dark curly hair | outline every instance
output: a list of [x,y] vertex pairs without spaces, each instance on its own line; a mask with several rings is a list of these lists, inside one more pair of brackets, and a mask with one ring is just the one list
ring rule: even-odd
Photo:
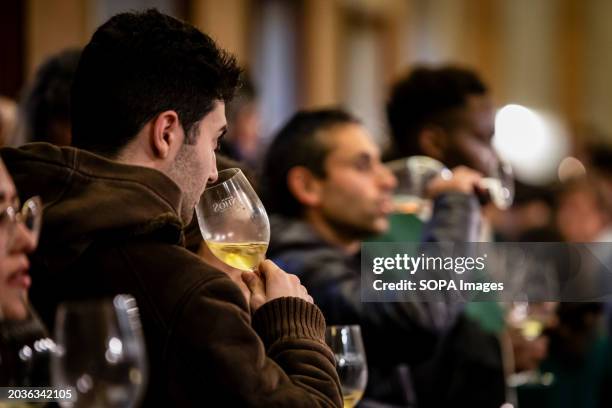
[[475,72],[463,68],[448,66],[439,68],[418,67],[402,78],[393,86],[387,108],[387,115],[393,139],[393,151],[388,154],[389,158],[403,157],[421,154],[417,136],[422,129],[429,125],[434,124],[448,129],[454,125],[453,113],[465,105],[469,95],[483,95],[487,93],[487,88]]
[[99,27],[83,51],[72,89],[73,104],[72,115],[73,144],[77,147],[93,151],[111,157],[117,154],[139,131],[144,125],[158,114],[167,110],[175,110],[186,134],[186,143],[194,143],[197,136],[194,125],[213,109],[216,100],[228,102],[232,98],[239,80],[240,70],[233,56],[218,47],[212,39],[192,26],[154,10],[148,10],[141,13],[124,13],[116,15]]

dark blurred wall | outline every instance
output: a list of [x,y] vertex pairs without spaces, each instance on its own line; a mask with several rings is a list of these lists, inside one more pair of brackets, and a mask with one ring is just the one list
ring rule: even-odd
[[24,2],[21,0],[3,0],[0,4],[0,95],[16,98],[23,83],[24,61],[24,35],[23,31],[24,13]]

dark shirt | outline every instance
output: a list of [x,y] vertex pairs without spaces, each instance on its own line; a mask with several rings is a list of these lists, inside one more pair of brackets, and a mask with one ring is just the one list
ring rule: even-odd
[[[267,255],[286,271],[296,274],[324,313],[328,324],[357,324],[361,326],[368,363],[368,384],[364,398],[365,407],[369,403],[379,406],[413,406],[415,401],[409,365],[423,361],[432,355],[441,336],[453,323],[459,311],[454,305],[421,302],[361,302],[360,255],[351,256],[322,240],[308,224],[300,220],[273,215],[271,219],[271,242]],[[441,197],[435,201],[434,219],[424,229],[424,241],[475,241],[480,217],[479,206],[475,198],[457,193]]]

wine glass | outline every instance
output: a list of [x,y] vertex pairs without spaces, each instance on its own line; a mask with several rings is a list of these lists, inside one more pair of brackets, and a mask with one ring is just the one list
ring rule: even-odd
[[[434,178],[438,176],[447,180],[452,178],[453,173],[439,161],[427,156],[411,156],[411,157],[395,160],[385,164],[393,172],[399,182],[394,195],[395,212],[415,214],[427,219],[430,208],[430,202],[426,197],[427,184]],[[511,165],[499,158],[480,182],[480,186],[494,205],[501,209],[508,209],[514,200],[514,180]]]
[[495,164],[489,170],[487,175],[480,180],[480,187],[487,192],[491,200],[496,207],[502,210],[506,210],[511,206],[514,199],[514,177],[511,165],[504,160],[498,159]]
[[397,187],[393,199],[396,212],[408,214],[414,214],[424,216],[428,209],[429,201],[426,197],[426,189],[429,182],[434,178],[439,176],[445,179],[452,179],[452,172],[439,161],[427,156],[411,156],[411,157],[395,160],[385,164],[390,169],[397,179]]
[[48,336],[44,327],[30,305],[25,304],[29,310],[28,317],[23,320],[0,319],[0,386],[27,387],[40,387],[49,385],[49,359],[55,344]]
[[51,374],[53,386],[65,388],[72,387],[76,396],[75,401],[63,401],[59,404],[64,407],[111,407],[124,408],[137,406],[143,394],[147,377],[147,364],[145,348],[137,307],[134,298],[128,295],[117,295],[111,300],[64,303],[58,308],[55,327],[56,349],[51,358]]
[[[541,302],[533,303],[525,300],[512,302],[509,309],[507,317],[507,322],[510,329],[516,331],[521,338],[521,341],[527,343],[532,342],[539,338],[544,332],[554,312],[555,302]],[[550,386],[554,380],[554,374],[549,372],[542,372],[537,368],[509,374],[507,382],[510,387],[518,387],[524,385]]]
[[207,188],[202,195],[196,209],[196,214],[202,235],[207,246],[216,257],[226,264],[237,269],[247,271],[255,271],[260,263],[264,258],[270,239],[270,227],[266,210],[252,187],[240,169],[232,168],[219,172],[218,180]]
[[338,326],[328,326],[326,330],[326,342],[330,347],[336,359],[336,366],[342,389],[344,408],[352,408],[361,400],[367,384],[367,366],[365,352],[361,335],[360,326],[356,325],[340,325]]

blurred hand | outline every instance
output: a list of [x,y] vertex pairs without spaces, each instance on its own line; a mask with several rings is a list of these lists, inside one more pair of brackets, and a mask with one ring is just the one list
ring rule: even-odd
[[558,319],[556,310],[558,306],[558,302],[530,302],[528,306],[529,319],[533,319],[541,324],[541,333],[535,338],[528,339],[525,335],[525,328],[521,329],[521,325],[514,321],[512,313],[507,317],[509,335],[512,345],[515,363],[515,372],[527,371],[537,369],[542,361],[547,357],[549,344],[549,333],[558,326]]
[[259,266],[258,274],[253,272],[242,272],[242,278],[251,292],[250,303],[252,314],[265,303],[280,297],[297,297],[312,303],[314,301],[300,281],[296,275],[286,273],[270,260],[265,260]]
[[429,198],[434,198],[444,193],[455,192],[459,192],[469,194],[473,194],[479,190],[479,183],[482,178],[482,174],[472,169],[465,166],[458,166],[452,169],[452,177],[448,179],[438,176],[431,180],[428,184],[426,193]]
[[510,336],[512,343],[514,358],[514,371],[517,372],[528,371],[537,369],[542,361],[547,357],[548,351],[549,340],[548,336],[542,335],[535,339],[531,340],[526,339],[521,333],[519,329],[514,328],[510,328]]

